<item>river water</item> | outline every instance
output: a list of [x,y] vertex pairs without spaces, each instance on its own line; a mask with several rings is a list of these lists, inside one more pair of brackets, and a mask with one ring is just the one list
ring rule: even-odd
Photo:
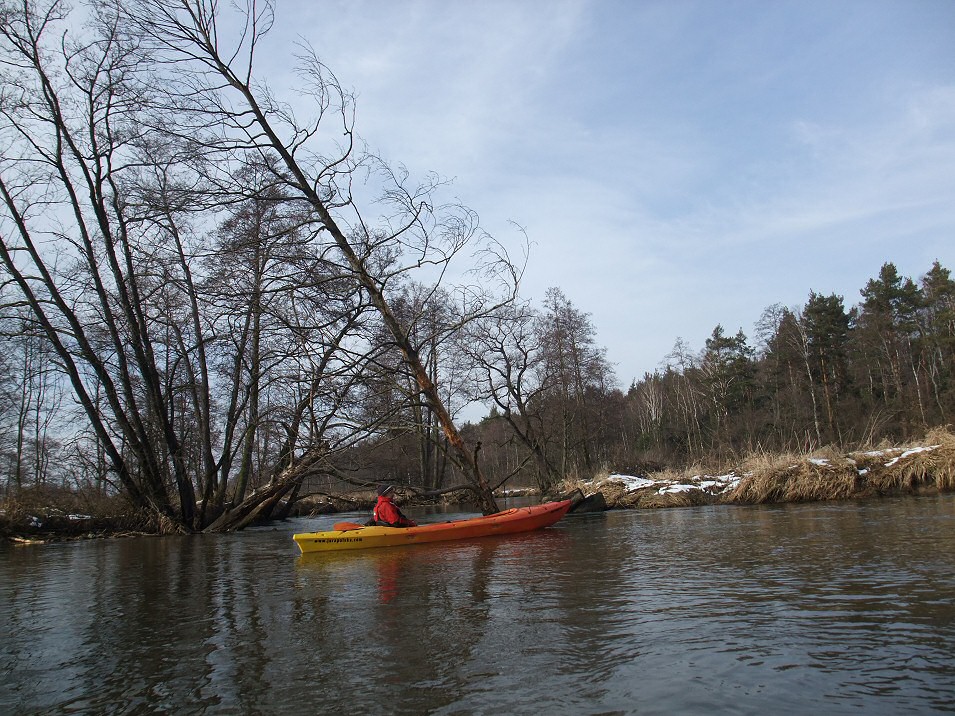
[[323,529],[351,514],[302,519],[232,535],[134,538],[0,548],[0,714],[363,714],[764,714],[881,714],[955,712],[955,495],[849,503],[745,507],[711,507],[573,515],[539,533],[301,558],[290,537],[295,532]]

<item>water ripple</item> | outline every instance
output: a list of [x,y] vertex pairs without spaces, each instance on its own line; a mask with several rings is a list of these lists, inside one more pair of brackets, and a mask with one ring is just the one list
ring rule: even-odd
[[298,559],[289,536],[303,525],[211,538],[168,538],[47,546],[7,551],[0,568],[0,713],[86,713],[311,714],[317,711],[380,711],[383,691],[399,714],[781,713],[890,713],[951,711],[955,687],[955,497],[778,508],[700,508],[571,516],[542,533]]

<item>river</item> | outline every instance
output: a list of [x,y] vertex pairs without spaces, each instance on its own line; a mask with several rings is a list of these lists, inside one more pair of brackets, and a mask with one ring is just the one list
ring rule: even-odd
[[[291,534],[325,528],[349,514],[301,519],[231,535],[129,538],[0,548],[0,713],[5,714],[713,714],[881,714],[955,712],[955,495],[858,502],[746,507],[722,506],[572,515],[542,532],[461,542],[300,557]],[[407,511],[421,522],[455,517]]]

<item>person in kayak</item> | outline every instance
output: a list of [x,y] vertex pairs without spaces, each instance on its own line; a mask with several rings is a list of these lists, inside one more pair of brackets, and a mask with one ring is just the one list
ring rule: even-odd
[[378,499],[373,511],[373,517],[369,524],[380,526],[401,527],[412,527],[417,526],[416,522],[406,517],[392,500],[395,489],[393,485],[380,485],[377,489]]

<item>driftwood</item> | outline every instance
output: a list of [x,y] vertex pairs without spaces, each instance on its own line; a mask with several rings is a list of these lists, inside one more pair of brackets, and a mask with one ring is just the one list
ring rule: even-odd
[[[570,511],[576,513],[584,513],[603,512],[609,509],[605,496],[599,491],[586,497],[579,489],[575,492],[581,497],[572,504]],[[572,497],[568,499],[576,499]]]
[[274,510],[286,496],[297,491],[304,479],[325,454],[323,450],[318,449],[306,453],[296,462],[285,470],[269,484],[257,490],[248,496],[238,505],[226,510],[203,531],[208,532],[224,532],[240,530],[256,521],[268,519]]

